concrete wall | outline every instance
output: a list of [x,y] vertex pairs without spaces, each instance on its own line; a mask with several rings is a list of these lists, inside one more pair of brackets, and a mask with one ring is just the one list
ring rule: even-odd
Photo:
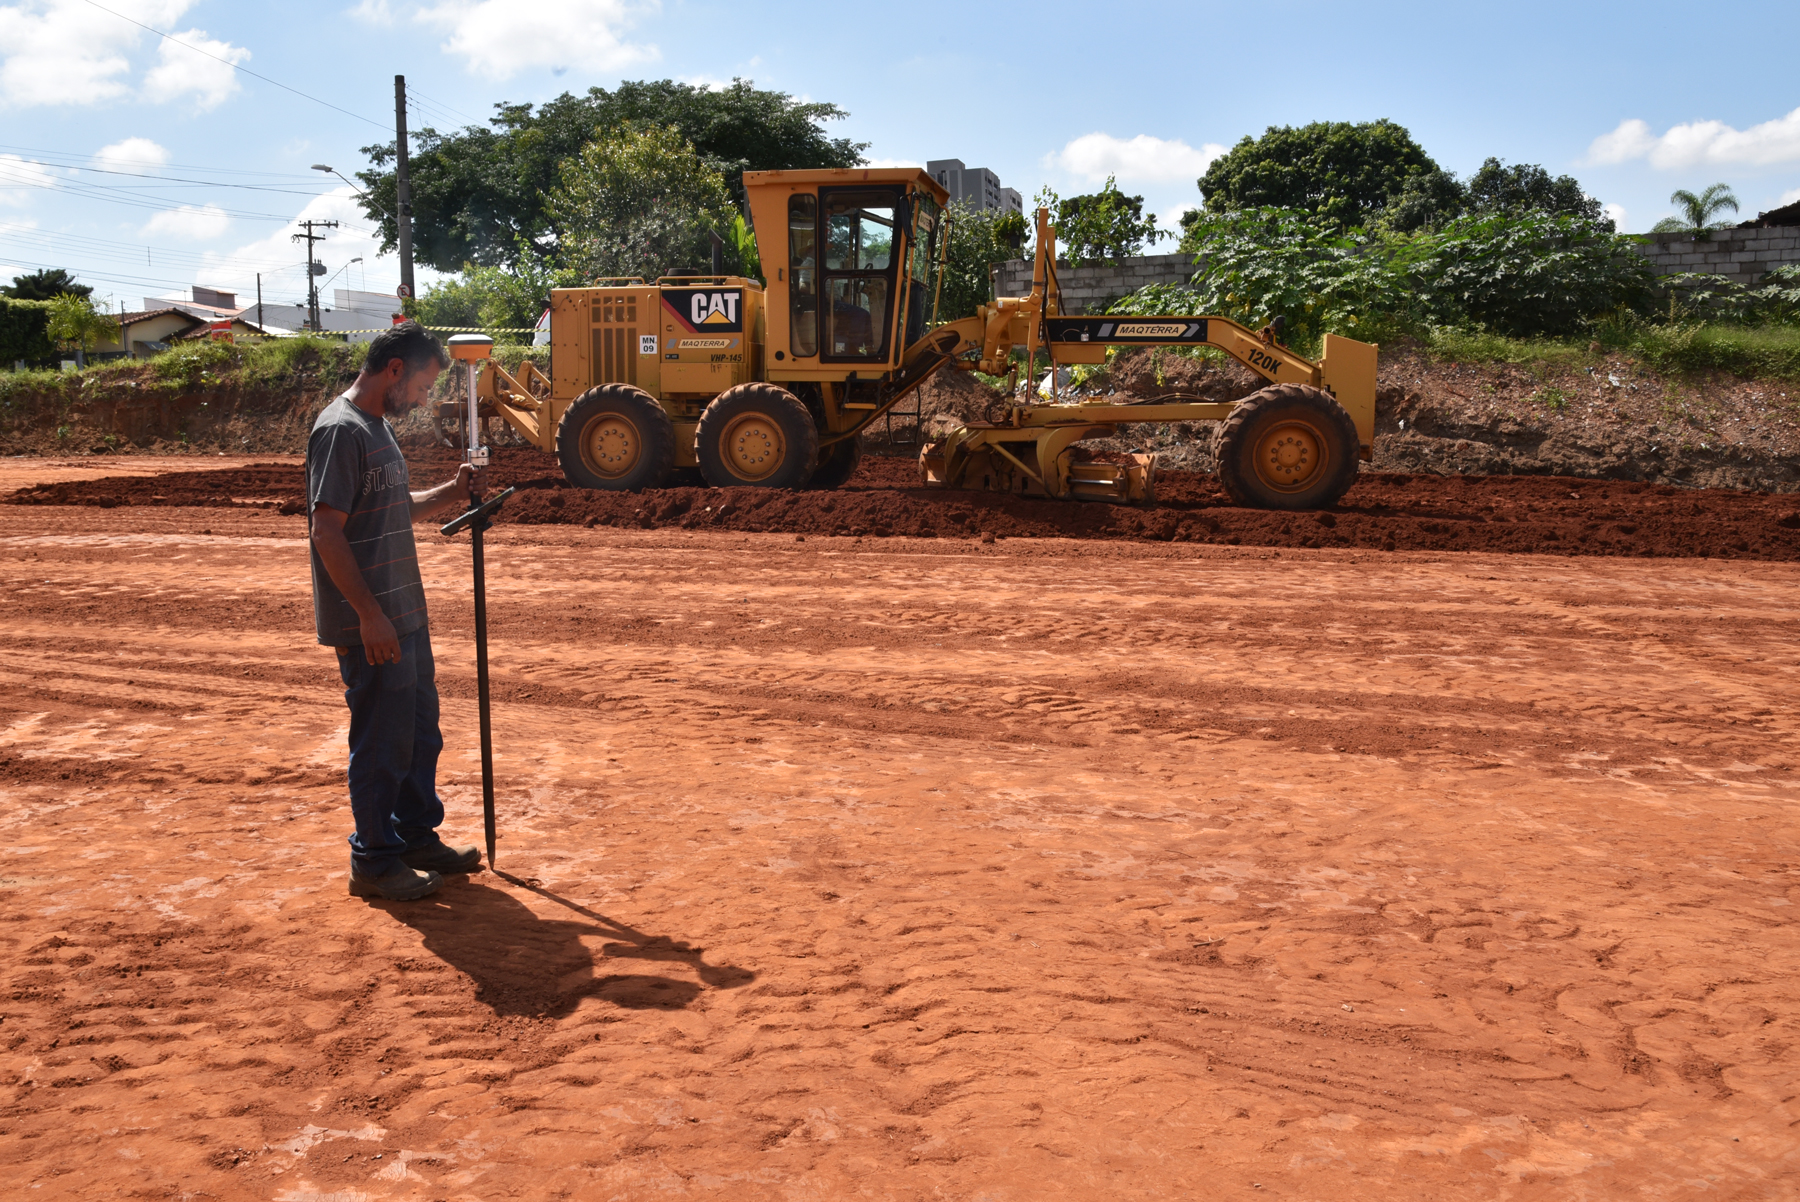
[[[1117,267],[1101,266],[1074,268],[1064,262],[1057,264],[1065,311],[1072,313],[1096,313],[1102,311],[1108,303],[1150,284],[1184,284],[1190,281],[1196,269],[1192,254],[1169,254],[1123,259]],[[1031,289],[1032,260],[1012,260],[997,266],[998,297],[1025,296]]]
[[1769,228],[1733,229],[1714,232],[1709,240],[1696,240],[1685,234],[1652,234],[1639,248],[1652,262],[1659,275],[1686,272],[1719,274],[1746,286],[1755,286],[1764,274],[1777,267],[1800,263],[1800,226],[1778,226]]

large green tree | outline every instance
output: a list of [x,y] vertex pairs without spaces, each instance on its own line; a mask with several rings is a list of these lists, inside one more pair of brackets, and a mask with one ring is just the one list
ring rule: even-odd
[[77,283],[66,269],[45,269],[13,277],[11,286],[0,287],[0,294],[12,299],[23,300],[49,301],[65,294],[88,298],[93,292],[93,287]]
[[1401,232],[1439,228],[1464,215],[1500,215],[1520,217],[1535,213],[1579,218],[1611,233],[1615,224],[1604,216],[1601,201],[1586,194],[1577,180],[1569,175],[1553,176],[1540,164],[1506,164],[1491,156],[1465,181],[1444,170],[1411,174],[1380,216],[1380,223],[1390,230]]
[[1405,128],[1387,119],[1364,123],[1316,122],[1300,127],[1269,127],[1260,138],[1244,137],[1231,151],[1214,161],[1198,182],[1207,210],[1217,213],[1264,207],[1284,208],[1312,214],[1340,228],[1362,227],[1381,211],[1414,174],[1438,171],[1438,167]]
[[[719,90],[667,80],[627,82],[612,91],[595,87],[582,96],[567,93],[542,105],[500,104],[489,124],[446,133],[428,128],[415,132],[410,162],[416,260],[445,272],[459,271],[466,263],[512,266],[524,246],[544,255],[555,251],[558,229],[546,200],[558,183],[562,166],[598,136],[622,129],[672,128],[724,177],[741,208],[744,170],[851,167],[862,163],[865,144],[828,136],[823,124],[848,115],[834,104],[802,101],[780,91],[757,89],[751,81],[741,79]],[[363,148],[372,165],[358,175],[368,190],[363,209],[381,228],[384,252],[397,245],[394,143]]]
[[558,183],[548,198],[548,210],[561,234],[560,251],[565,265],[586,279],[635,276],[651,279],[682,268],[704,268],[710,252],[709,232],[726,233],[736,215],[725,176],[695,154],[693,147],[673,129],[653,128],[640,132],[626,127],[593,142],[564,163]]

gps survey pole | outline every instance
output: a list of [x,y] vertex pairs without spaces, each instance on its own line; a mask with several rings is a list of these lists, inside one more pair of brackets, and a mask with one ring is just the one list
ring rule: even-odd
[[468,527],[472,536],[474,619],[476,639],[479,722],[483,786],[484,825],[489,869],[494,867],[496,836],[487,645],[483,533],[491,524],[491,519],[515,490],[511,487],[476,506],[441,527],[441,532],[449,537]]
[[[451,536],[466,528],[472,533],[474,620],[476,639],[479,725],[482,769],[484,824],[488,867],[493,870],[497,840],[493,775],[485,594],[485,573],[483,535],[504,502],[515,491],[512,487],[483,502],[471,482],[470,509],[440,528],[444,535]],[[477,468],[488,465],[488,449],[482,444],[477,391],[478,364],[491,357],[492,339],[484,335],[460,334],[450,338],[450,354],[464,367],[466,412],[462,425],[465,442],[465,462]]]

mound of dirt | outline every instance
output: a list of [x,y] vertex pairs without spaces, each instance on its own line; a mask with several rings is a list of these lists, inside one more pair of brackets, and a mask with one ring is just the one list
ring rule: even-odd
[[[1237,508],[1208,474],[1177,470],[1159,476],[1155,508],[1037,500],[1001,494],[921,488],[912,460],[872,456],[842,490],[793,492],[684,486],[634,493],[594,492],[567,485],[552,457],[534,449],[499,453],[489,475],[492,486],[520,488],[500,517],[510,523],[790,533],[801,536],[1071,538],[1183,541],[1255,546],[1523,552],[1612,556],[1730,557],[1785,561],[1800,559],[1800,514],[1790,496],[1536,476],[1451,477],[1364,471],[1339,508],[1312,514]],[[19,490],[7,502],[30,505],[175,505],[257,507],[294,515],[303,512],[302,474],[296,466],[263,466],[55,483]],[[420,486],[452,474],[458,457],[447,451],[425,451],[410,457],[413,478]]]

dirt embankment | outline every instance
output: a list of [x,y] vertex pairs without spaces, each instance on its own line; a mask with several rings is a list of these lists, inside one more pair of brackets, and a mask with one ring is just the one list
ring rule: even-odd
[[[1660,376],[1618,356],[1567,366],[1444,363],[1404,346],[1383,351],[1373,470],[1464,475],[1551,475],[1712,488],[1792,491],[1800,487],[1800,384],[1724,376],[1687,379]],[[65,381],[39,393],[0,390],[0,455],[199,451],[244,454],[301,452],[313,417],[349,380],[323,363],[302,364],[287,378],[265,382],[201,373],[184,386],[159,378],[152,365]],[[1238,400],[1262,387],[1262,380],[1235,363],[1215,364],[1165,352],[1133,349],[1087,383],[1086,392],[1142,400],[1178,393],[1218,401]],[[969,373],[942,373],[922,388],[919,408],[925,438],[999,412],[1006,398]],[[1101,449],[1155,451],[1166,468],[1212,471],[1214,426],[1203,422],[1141,426],[1098,444]],[[874,453],[912,454],[919,436],[909,417],[878,421],[865,440]],[[423,413],[412,413],[398,424],[403,444],[423,448],[434,441]]]
[[[1036,500],[1001,494],[921,488],[912,460],[871,457],[843,490],[797,492],[683,486],[631,494],[571,488],[547,453],[523,449],[499,452],[490,477],[495,487],[520,487],[500,520],[518,524],[792,533],[798,536],[996,538],[1063,537],[1285,547],[1532,552],[1573,555],[1715,557],[1800,560],[1800,510],[1791,496],[1538,476],[1457,477],[1365,471],[1341,505],[1331,511],[1296,514],[1237,508],[1208,474],[1174,470],[1159,477],[1156,508]],[[270,465],[50,483],[20,490],[5,500],[23,505],[186,506],[270,509],[289,516],[302,513],[302,473],[295,465]],[[423,451],[411,456],[414,481],[420,485],[452,474],[457,458],[448,451]]]

